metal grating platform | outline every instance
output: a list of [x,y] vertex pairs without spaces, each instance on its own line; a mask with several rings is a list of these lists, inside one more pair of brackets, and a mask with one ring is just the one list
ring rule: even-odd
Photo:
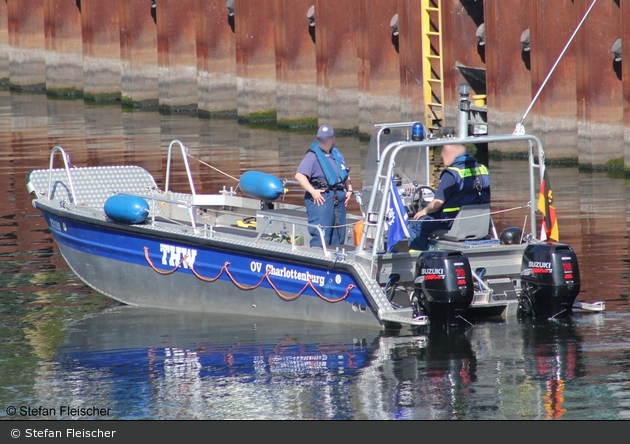
[[[52,169],[52,199],[74,203],[78,205],[101,208],[109,197],[115,194],[127,193],[132,194],[147,194],[148,190],[157,189],[155,181],[149,172],[139,166],[109,166],[105,167],[91,167],[73,168],[69,170],[77,201],[73,202],[72,193],[67,171],[63,169]],[[47,197],[49,184],[49,169],[32,171],[26,180],[39,197]]]

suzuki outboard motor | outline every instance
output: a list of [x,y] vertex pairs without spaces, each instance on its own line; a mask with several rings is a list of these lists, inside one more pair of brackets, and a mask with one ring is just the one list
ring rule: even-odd
[[521,270],[521,307],[538,317],[553,317],[557,315],[571,313],[573,305],[580,291],[580,277],[577,256],[570,246],[563,244],[552,245],[548,244],[532,244],[527,246],[523,254]]
[[431,324],[445,326],[461,324],[473,299],[474,289],[472,275],[468,258],[461,252],[454,252],[436,250],[424,252],[417,258],[414,284],[416,296],[428,315]]

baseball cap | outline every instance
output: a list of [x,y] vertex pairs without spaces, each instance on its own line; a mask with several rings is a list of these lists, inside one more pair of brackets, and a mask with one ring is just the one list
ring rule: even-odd
[[334,137],[334,130],[331,126],[327,125],[323,125],[321,126],[320,126],[317,132],[317,138],[320,139],[325,139],[327,138]]

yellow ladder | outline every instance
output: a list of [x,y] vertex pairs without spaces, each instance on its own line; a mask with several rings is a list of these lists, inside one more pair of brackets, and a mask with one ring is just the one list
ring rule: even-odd
[[443,101],[444,93],[442,49],[442,27],[441,0],[422,0],[422,38],[424,98],[426,125],[431,131],[436,131],[440,127],[443,120]]

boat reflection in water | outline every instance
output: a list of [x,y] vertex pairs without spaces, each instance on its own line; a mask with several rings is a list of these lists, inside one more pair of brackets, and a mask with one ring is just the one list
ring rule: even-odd
[[549,322],[548,328],[523,328],[525,352],[534,356],[534,360],[530,365],[529,372],[545,385],[542,389],[541,399],[543,404],[541,413],[545,419],[561,419],[567,411],[564,398],[567,383],[584,375],[584,371],[580,368],[581,360],[581,340],[577,334],[574,321],[570,319],[565,319],[560,322]]
[[410,331],[390,332],[254,318],[198,315],[119,307],[74,325],[58,357],[66,382],[53,394],[76,404],[95,404],[111,408],[113,417],[127,419],[519,419],[550,419],[563,417],[567,410],[564,399],[567,382],[580,376],[580,341],[572,320],[525,326],[518,322],[488,323],[454,332],[434,328],[417,335]]

